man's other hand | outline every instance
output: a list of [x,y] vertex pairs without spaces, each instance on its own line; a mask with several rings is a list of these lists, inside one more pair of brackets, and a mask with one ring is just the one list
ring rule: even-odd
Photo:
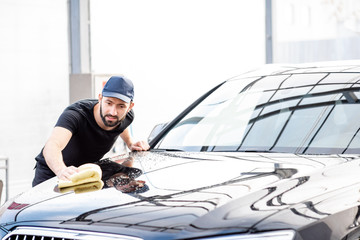
[[149,144],[145,141],[138,141],[138,142],[131,144],[129,148],[132,151],[145,151],[149,149],[150,148]]

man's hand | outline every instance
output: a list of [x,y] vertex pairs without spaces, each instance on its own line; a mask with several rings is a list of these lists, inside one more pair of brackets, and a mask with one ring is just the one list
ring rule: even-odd
[[78,172],[79,172],[78,168],[77,168],[73,166],[69,166],[71,167],[66,167],[62,169],[62,170],[57,173],[58,178],[62,180],[66,180],[68,181],[72,180],[69,178],[74,174]]
[[129,149],[132,151],[145,151],[149,149],[150,148],[149,144],[145,141],[141,141],[134,143],[129,146]]

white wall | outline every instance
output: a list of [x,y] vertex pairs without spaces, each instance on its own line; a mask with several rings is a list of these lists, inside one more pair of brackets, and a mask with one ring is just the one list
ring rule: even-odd
[[[154,124],[169,120],[203,93],[219,82],[256,66],[263,64],[265,60],[265,17],[264,0],[98,0],[90,0],[91,10],[91,21],[92,67],[95,74],[121,73],[132,79],[135,84],[135,104],[136,117],[133,130],[136,138],[146,138]],[[10,158],[10,197],[30,188],[33,175],[34,158],[39,152],[63,108],[67,106],[69,97],[68,84],[69,76],[67,0],[0,0],[0,95],[2,99],[0,103],[0,154]],[[5,178],[0,169],[0,179]],[[307,0],[307,4],[314,2]],[[358,4],[356,0],[350,1]]]
[[274,62],[279,63],[295,63],[321,61],[341,60],[360,59],[360,0],[339,0],[335,1],[327,0],[322,1],[304,0],[300,1],[296,0],[273,0],[273,6],[274,12],[273,16],[274,32],[273,30]]
[[261,0],[254,1],[242,0],[142,0],[130,1],[120,0],[90,0],[91,19],[92,68],[95,73],[121,73],[133,80],[135,87],[135,109],[136,118],[132,128],[135,138],[146,139],[155,123],[168,121],[205,92],[217,84],[224,80],[265,62],[265,1]]
[[[0,154],[9,157],[9,180],[10,184],[9,191],[11,197],[30,187],[33,176],[34,159],[41,149],[52,128],[59,114],[67,104],[69,96],[68,85],[68,53],[67,20],[67,0],[52,1],[44,0],[0,0],[0,95],[2,99],[0,103],[1,114],[0,123]],[[0,172],[0,178],[4,177]]]
[[[203,93],[221,81],[243,72],[250,67],[264,63],[264,12],[264,0],[240,0],[138,0],[134,1],[116,0],[91,0],[92,66],[95,74],[121,73],[132,79],[136,86],[135,92],[136,116],[133,129],[135,137],[142,139],[146,138],[154,124],[169,120]],[[0,96],[2,96],[0,126],[0,154],[10,158],[10,198],[30,187],[33,176],[34,158],[43,146],[51,131],[59,115],[69,102],[69,72],[67,0],[0,0]],[[4,177],[0,171],[0,178]]]

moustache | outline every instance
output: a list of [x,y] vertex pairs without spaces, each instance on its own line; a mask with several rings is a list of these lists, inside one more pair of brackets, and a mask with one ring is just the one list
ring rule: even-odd
[[119,120],[118,116],[109,114],[107,114],[103,117],[106,117],[115,118],[117,122]]

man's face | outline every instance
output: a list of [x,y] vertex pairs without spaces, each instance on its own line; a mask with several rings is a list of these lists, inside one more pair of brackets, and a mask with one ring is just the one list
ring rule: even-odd
[[101,97],[100,100],[100,115],[103,122],[106,127],[114,127],[118,125],[125,118],[127,113],[132,109],[133,103],[127,103],[119,99],[110,97]]

